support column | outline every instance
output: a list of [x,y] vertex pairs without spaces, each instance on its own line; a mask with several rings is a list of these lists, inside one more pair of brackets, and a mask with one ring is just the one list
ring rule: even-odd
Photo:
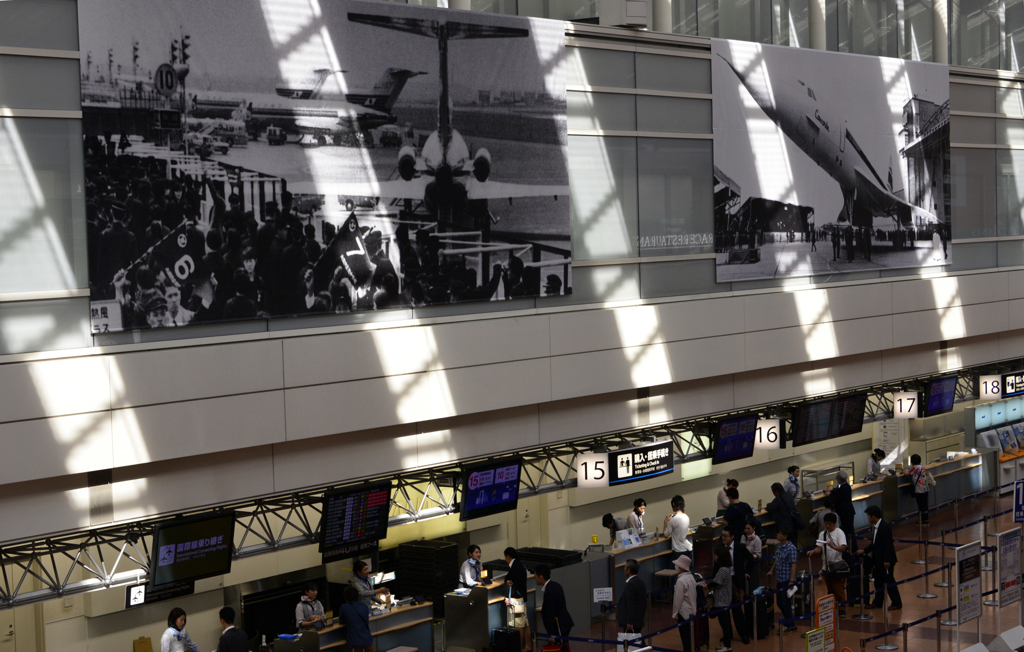
[[944,0],[937,0],[932,3],[933,9],[933,52],[934,62],[948,64],[949,62],[949,24],[948,3]]
[[809,18],[808,30],[810,48],[822,50],[826,50],[826,4],[825,0],[808,0]]
[[653,31],[667,33],[672,33],[672,0],[651,0],[652,4],[652,11]]

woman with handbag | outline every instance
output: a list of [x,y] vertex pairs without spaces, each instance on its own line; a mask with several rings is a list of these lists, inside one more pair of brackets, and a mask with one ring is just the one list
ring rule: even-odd
[[720,547],[715,549],[714,558],[715,562],[714,567],[715,573],[713,579],[707,582],[707,586],[713,590],[713,608],[723,610],[717,615],[722,631],[721,645],[716,648],[716,652],[731,652],[732,628],[729,608],[732,603],[732,576],[731,572],[732,560],[727,547]]
[[[825,529],[820,535],[817,543],[818,547],[807,554],[812,555],[824,553],[822,572],[827,592],[835,596],[838,604],[846,601],[846,581],[850,571],[849,563],[844,557],[847,547],[846,537],[843,531],[837,527],[838,517],[834,514],[829,514],[824,517]],[[839,617],[846,617],[846,608],[839,608]]]
[[934,479],[929,471],[923,467],[920,455],[915,454],[911,456],[911,467],[904,471],[904,475],[911,475],[911,490],[917,503],[920,515],[921,523],[927,525],[929,521],[928,508],[929,498],[928,494],[931,488],[935,483]]
[[370,609],[360,598],[359,591],[352,585],[345,587],[343,597],[345,601],[340,610],[340,617],[345,626],[346,638],[347,645],[352,652],[372,652],[373,642],[369,627]]

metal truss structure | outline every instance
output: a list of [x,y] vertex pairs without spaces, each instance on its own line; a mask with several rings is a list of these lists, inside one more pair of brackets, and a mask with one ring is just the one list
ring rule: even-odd
[[[0,609],[147,581],[154,528],[181,514],[72,532],[0,547]],[[375,478],[196,509],[183,513],[188,516],[212,515],[229,510],[235,513],[235,559],[316,543],[319,539],[322,496],[328,490],[382,480],[392,481],[390,527],[457,513],[459,486],[466,463],[462,462]],[[708,458],[712,455],[713,423],[728,414],[718,414],[672,423],[654,425],[516,452],[523,460],[520,495],[525,497],[576,486],[576,457],[583,453],[630,447],[650,441],[672,439],[675,464]],[[842,392],[868,394],[865,423],[892,416],[892,392],[923,388],[929,379],[950,374],[935,375]],[[956,402],[977,398],[977,373],[997,373],[1003,369],[992,366],[958,371]],[[763,417],[788,420],[790,410],[804,401],[770,405],[754,410]]]

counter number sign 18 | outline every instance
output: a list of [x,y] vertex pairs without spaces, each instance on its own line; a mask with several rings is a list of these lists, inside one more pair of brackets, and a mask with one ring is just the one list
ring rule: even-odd
[[577,456],[577,486],[586,488],[609,487],[609,479],[608,466],[609,462],[607,453],[588,453]]
[[899,392],[893,393],[893,416],[897,419],[906,419],[917,418],[919,413],[919,399],[918,392]]
[[770,450],[779,448],[780,436],[780,419],[759,419],[756,428],[754,450]]
[[980,376],[978,383],[979,398],[983,400],[995,400],[1002,397],[1002,377],[998,375],[988,375],[986,376]]

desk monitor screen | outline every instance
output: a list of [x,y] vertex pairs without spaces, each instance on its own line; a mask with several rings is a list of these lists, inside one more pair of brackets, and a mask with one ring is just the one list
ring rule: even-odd
[[332,552],[353,546],[378,541],[387,537],[391,483],[379,483],[324,493],[319,546],[320,553]]
[[836,398],[830,428],[829,438],[840,437],[860,433],[864,427],[864,419],[867,397],[866,393],[843,396]]
[[463,475],[462,486],[462,507],[459,519],[463,521],[517,509],[522,460],[518,457],[500,459],[466,468]]
[[925,408],[922,416],[927,417],[945,413],[952,411],[957,383],[957,377],[954,375],[937,379],[929,382],[925,399]]
[[822,401],[810,402],[802,404],[793,412],[793,430],[792,439],[795,447],[822,441],[828,438],[835,399],[827,399]]
[[234,511],[211,517],[177,520],[157,525],[154,532],[151,584],[156,587],[176,582],[198,579],[230,573],[235,517]]
[[751,457],[753,454],[758,418],[757,414],[748,414],[742,416],[720,421],[717,428],[717,435],[714,442],[713,464],[725,463]]

